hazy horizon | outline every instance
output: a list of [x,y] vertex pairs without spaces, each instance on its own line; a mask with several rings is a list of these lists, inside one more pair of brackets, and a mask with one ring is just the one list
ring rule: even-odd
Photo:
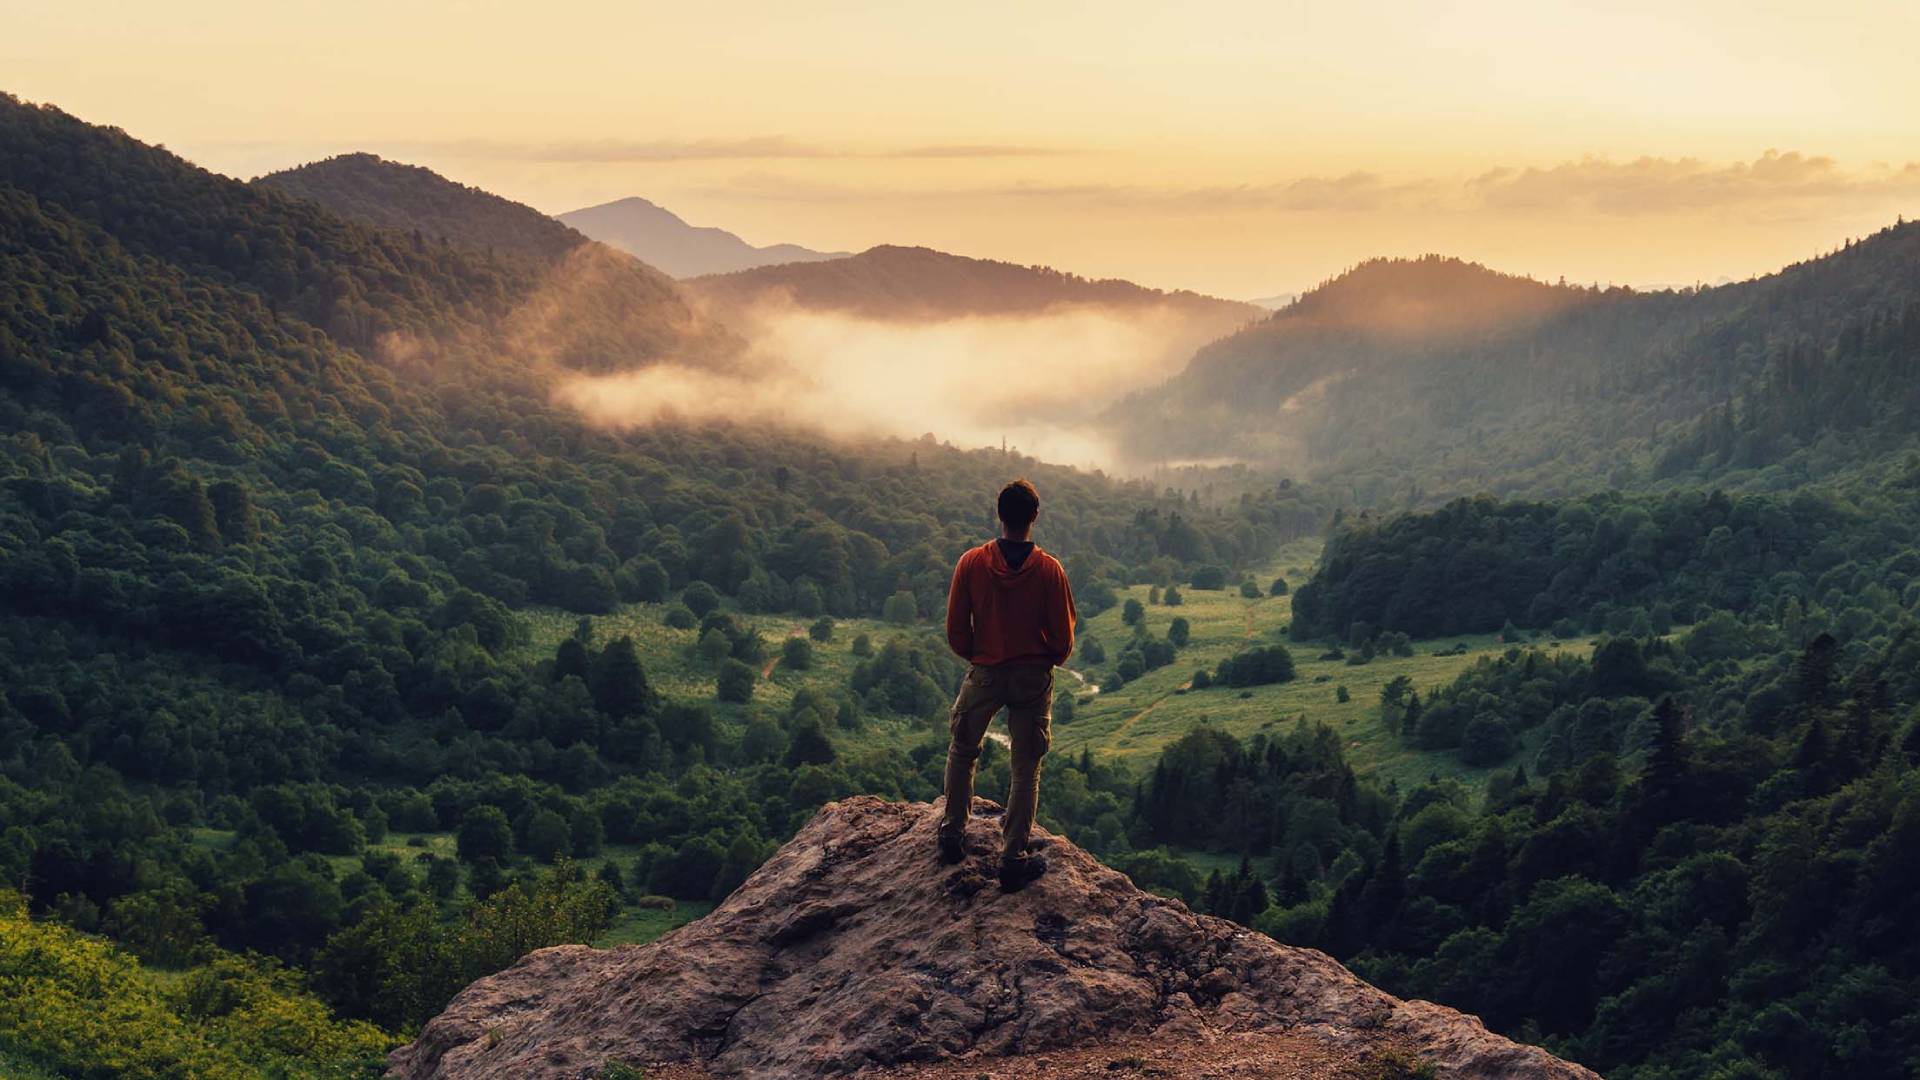
[[204,0],[190,12],[107,5],[17,11],[1,51],[11,91],[168,146],[204,166],[242,178],[357,149],[417,164],[555,214],[634,194],[750,241],[853,251],[892,242],[1243,299],[1303,290],[1366,257],[1440,252],[1545,279],[1652,286],[1747,278],[1820,253],[1920,208],[1920,117],[1899,103],[1920,99],[1920,73],[1900,56],[1920,17],[1903,4],[1875,4],[1876,35],[1859,35],[1863,11],[1836,17],[1817,5],[1555,8],[1500,3],[1466,11],[1384,4],[1342,9],[1230,5],[1171,13],[1142,4],[1085,12],[999,7],[956,17],[851,8],[638,11],[599,2],[546,7],[536,19],[498,3],[344,4],[323,21],[286,9]]

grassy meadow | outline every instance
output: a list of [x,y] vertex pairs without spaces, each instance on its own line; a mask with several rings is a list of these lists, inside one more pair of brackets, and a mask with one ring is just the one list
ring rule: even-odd
[[[1359,666],[1342,659],[1321,659],[1324,647],[1285,638],[1291,619],[1291,595],[1269,596],[1266,591],[1277,575],[1294,587],[1308,579],[1320,545],[1302,540],[1282,552],[1279,559],[1253,576],[1261,591],[1259,598],[1243,598],[1235,582],[1221,590],[1180,589],[1184,602],[1174,607],[1148,604],[1150,589],[1143,585],[1121,590],[1121,603],[1087,621],[1086,634],[1100,641],[1109,657],[1106,665],[1083,669],[1072,721],[1055,726],[1055,751],[1076,756],[1084,749],[1146,766],[1161,749],[1198,725],[1211,724],[1242,738],[1305,718],[1310,723],[1326,723],[1344,736],[1348,758],[1358,772],[1411,786],[1434,774],[1459,778],[1477,792],[1490,770],[1469,767],[1452,754],[1416,750],[1380,720],[1380,692],[1396,676],[1407,675],[1423,698],[1483,657],[1498,656],[1510,647],[1493,634],[1414,642],[1413,657],[1380,656]],[[1173,618],[1187,618],[1192,636],[1173,662],[1108,693],[1096,689],[1134,630],[1123,623],[1124,602],[1131,597],[1146,605],[1145,633],[1164,637]],[[1239,689],[1217,686],[1201,690],[1187,689],[1196,669],[1216,670],[1220,662],[1252,644],[1285,643],[1294,657],[1297,675],[1291,682]],[[1586,641],[1558,646],[1585,651]],[[1339,687],[1347,687],[1349,701],[1338,701]]]
[[[1345,737],[1348,757],[1358,771],[1409,786],[1435,774],[1460,779],[1477,792],[1490,770],[1468,767],[1455,755],[1414,749],[1379,718],[1380,691],[1391,679],[1406,674],[1423,697],[1481,659],[1510,649],[1493,634],[1415,641],[1413,657],[1379,656],[1365,664],[1322,658],[1323,646],[1287,641],[1292,595],[1270,596],[1267,589],[1277,575],[1294,587],[1308,580],[1321,547],[1317,539],[1289,544],[1271,564],[1252,573],[1261,596],[1243,598],[1235,581],[1219,591],[1182,587],[1180,606],[1150,605],[1148,585],[1119,589],[1120,603],[1086,621],[1083,636],[1098,639],[1108,654],[1105,664],[1087,665],[1078,654],[1057,681],[1057,694],[1075,698],[1072,719],[1056,721],[1055,752],[1077,756],[1082,750],[1146,767],[1160,750],[1199,724],[1211,724],[1242,738],[1304,719],[1332,726]],[[936,637],[940,630],[930,620],[906,627],[876,619],[837,619],[832,641],[815,644],[812,667],[796,672],[777,661],[784,638],[805,635],[810,621],[784,615],[736,615],[766,638],[768,657],[751,703],[721,703],[715,696],[714,669],[695,654],[697,631],[664,626],[665,604],[634,604],[591,620],[596,642],[631,634],[654,685],[672,699],[708,702],[720,720],[740,725],[759,712],[779,716],[802,686],[834,694],[845,688],[859,659],[851,652],[854,638],[865,633],[877,648],[892,637]],[[1191,637],[1174,662],[1107,693],[1098,689],[1134,631],[1121,618],[1127,598],[1146,604],[1144,633],[1163,637],[1175,617],[1188,619]],[[1195,669],[1216,670],[1220,662],[1252,644],[1284,642],[1294,655],[1297,677],[1288,683],[1244,688],[1188,689]],[[945,736],[940,716],[920,718],[869,718],[860,730],[830,732],[844,753],[885,745],[902,747]],[[525,615],[530,632],[522,652],[529,663],[549,657],[561,639],[574,632],[580,617],[555,611],[535,611]],[[1586,640],[1535,645],[1586,651]],[[1349,700],[1337,700],[1343,685]]]

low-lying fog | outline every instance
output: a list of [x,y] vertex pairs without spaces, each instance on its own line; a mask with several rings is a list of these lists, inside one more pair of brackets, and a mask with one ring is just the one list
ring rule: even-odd
[[1094,416],[1116,397],[1174,374],[1212,333],[1200,331],[1191,318],[1166,308],[1120,311],[1082,306],[1027,316],[980,316],[934,321],[895,321],[789,308],[759,310],[742,328],[768,374],[744,379],[673,363],[612,375],[571,377],[558,387],[555,396],[599,423],[627,427],[674,419],[783,423],[849,437],[881,435],[912,439],[928,433],[963,447],[1006,444],[1049,461],[1112,469],[1117,449],[1094,425]]

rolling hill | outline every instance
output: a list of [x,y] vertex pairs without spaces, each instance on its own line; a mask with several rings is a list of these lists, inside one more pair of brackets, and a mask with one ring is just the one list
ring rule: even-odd
[[797,245],[781,243],[758,248],[723,228],[692,226],[670,211],[640,197],[630,197],[561,214],[559,220],[592,238],[633,255],[678,278],[745,270],[768,265],[820,261],[845,257],[846,252],[820,252]]
[[[1721,476],[1787,484],[1903,446],[1912,433],[1912,348],[1920,313],[1920,225],[1904,224],[1767,277],[1711,289],[1653,293],[1547,285],[1451,259],[1375,260],[1344,274],[1259,323],[1199,351],[1182,374],[1117,404],[1107,415],[1144,459],[1241,458],[1341,481],[1364,501],[1391,503],[1480,490],[1551,495],[1603,487]],[[1846,445],[1840,456],[1810,454],[1826,438]]]
[[367,153],[350,153],[264,175],[253,181],[254,186],[270,188],[322,204],[342,216],[384,228],[412,232],[474,250],[517,254],[555,262],[588,239],[580,233],[529,207],[470,186],[458,184],[424,168],[386,160]]

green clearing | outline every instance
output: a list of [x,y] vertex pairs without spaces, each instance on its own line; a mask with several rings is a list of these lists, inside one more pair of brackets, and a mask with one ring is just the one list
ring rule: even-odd
[[[861,658],[851,652],[855,638],[865,634],[876,652],[888,641],[899,638],[937,639],[941,630],[931,622],[903,625],[872,618],[836,619],[831,642],[814,642],[812,667],[799,672],[778,661],[785,639],[806,636],[812,620],[786,615],[754,615],[732,612],[737,622],[759,632],[766,642],[766,656],[759,665],[763,675],[750,702],[743,704],[718,701],[715,686],[715,670],[695,653],[698,631],[671,629],[662,621],[669,603],[628,604],[613,614],[591,617],[596,645],[627,635],[632,636],[653,687],[668,699],[706,704],[723,726],[743,727],[753,715],[784,716],[795,694],[805,687],[835,698],[845,691]],[[936,735],[944,739],[944,727],[931,718],[917,723],[903,717],[869,716],[858,731],[829,730],[840,753],[854,755],[882,746],[905,749]],[[537,609],[521,613],[530,633],[517,658],[529,664],[551,659],[560,642],[575,631],[581,616],[549,609]]]
[[[698,631],[669,628],[662,619],[670,604],[642,603],[626,605],[613,614],[590,617],[597,646],[624,635],[633,637],[651,683],[665,698],[710,704],[717,717],[739,720],[760,709],[783,713],[795,693],[804,686],[837,693],[847,685],[860,658],[852,654],[852,643],[858,635],[868,635],[876,651],[891,638],[932,635],[936,630],[928,623],[907,626],[866,618],[837,619],[831,642],[813,642],[813,665],[805,671],[794,671],[778,660],[785,639],[806,636],[813,620],[786,615],[754,615],[732,612],[737,622],[759,632],[766,643],[766,655],[759,665],[763,675],[751,702],[746,705],[717,701],[715,690],[715,670],[695,653]],[[559,643],[574,632],[582,617],[552,609],[535,609],[520,613],[530,632],[517,657],[528,664],[551,659]]]
[[[1307,580],[1321,551],[1318,539],[1288,544],[1270,564],[1252,574],[1262,596],[1245,599],[1234,582],[1221,591],[1182,587],[1182,605],[1150,605],[1148,585],[1119,589],[1120,603],[1087,621],[1084,635],[1098,639],[1108,653],[1105,664],[1066,669],[1058,691],[1076,690],[1074,719],[1056,724],[1055,752],[1077,756],[1083,749],[1142,768],[1162,749],[1198,725],[1212,724],[1240,739],[1296,722],[1325,723],[1343,734],[1349,760],[1358,772],[1409,787],[1435,775],[1459,779],[1478,793],[1491,770],[1467,766],[1454,754],[1413,748],[1380,719],[1379,692],[1393,678],[1406,674],[1424,698],[1484,657],[1498,656],[1511,647],[1494,635],[1472,635],[1414,642],[1413,657],[1379,656],[1365,665],[1321,658],[1323,646],[1287,641],[1292,596],[1269,597],[1265,592],[1276,575],[1296,587]],[[836,695],[846,687],[860,658],[851,654],[854,637],[866,633],[877,648],[891,638],[936,636],[938,628],[927,622],[906,626],[866,618],[837,620],[832,642],[815,643],[813,667],[795,672],[776,661],[784,638],[805,635],[810,621],[787,616],[734,614],[767,640],[767,659],[752,702],[741,705],[716,700],[713,669],[695,654],[696,631],[671,629],[662,622],[667,604],[643,603],[591,619],[596,643],[631,634],[655,687],[670,698],[708,703],[720,720],[739,725],[757,713],[781,714],[801,687]],[[1163,637],[1173,617],[1187,618],[1192,636],[1174,662],[1109,693],[1097,690],[1133,632],[1121,619],[1127,598],[1146,604],[1145,632]],[[1283,641],[1294,655],[1297,677],[1288,683],[1247,688],[1186,689],[1196,668],[1216,669],[1221,661],[1250,645]],[[942,735],[938,720],[870,717],[860,731],[830,733],[844,754],[890,746],[902,750]],[[530,632],[520,657],[530,663],[551,657],[559,642],[574,631],[580,617],[551,609],[523,613]],[[1586,651],[1587,641],[1534,643],[1534,647]],[[1523,738],[1522,754],[1535,748],[1536,731]],[[1336,700],[1341,685],[1350,691],[1347,703]]]
[[677,928],[704,916],[715,906],[707,901],[676,901],[673,910],[644,909],[629,905],[608,930],[592,943],[597,947],[646,944]]
[[[1167,745],[1201,724],[1211,724],[1239,738],[1293,724],[1299,718],[1329,725],[1343,735],[1348,759],[1358,772],[1408,787],[1436,774],[1459,779],[1478,793],[1491,770],[1468,767],[1455,755],[1413,749],[1381,720],[1380,690],[1396,676],[1407,675],[1423,698],[1484,657],[1499,656],[1511,647],[1490,634],[1414,642],[1414,657],[1380,656],[1363,665],[1320,659],[1325,647],[1285,640],[1291,617],[1291,596],[1269,597],[1265,592],[1275,576],[1285,576],[1291,587],[1305,581],[1318,554],[1318,541],[1302,541],[1288,547],[1272,565],[1253,574],[1262,596],[1242,598],[1235,582],[1221,590],[1180,589],[1185,602],[1175,607],[1148,604],[1148,586],[1120,589],[1121,603],[1087,621],[1086,634],[1099,640],[1107,652],[1107,663],[1077,672],[1085,681],[1071,722],[1055,727],[1055,752],[1077,756],[1083,749],[1145,767]],[[1122,620],[1123,603],[1131,597],[1146,605],[1145,632],[1162,637],[1175,616],[1189,619],[1192,637],[1171,665],[1149,672],[1111,693],[1093,689],[1107,674],[1133,632]],[[1291,682],[1239,689],[1218,686],[1198,691],[1186,689],[1196,669],[1216,670],[1220,662],[1249,645],[1284,642],[1294,657],[1297,675]],[[1588,645],[1581,641],[1557,646],[1584,652]],[[1337,687],[1348,687],[1350,701],[1337,701]],[[1464,644],[1464,654],[1433,655]]]

